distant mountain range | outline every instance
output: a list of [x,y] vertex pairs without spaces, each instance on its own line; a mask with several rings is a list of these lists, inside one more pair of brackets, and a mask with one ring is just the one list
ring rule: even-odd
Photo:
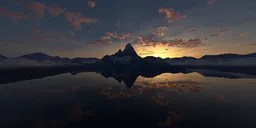
[[8,58],[0,54],[0,61],[2,61]]
[[31,54],[24,55],[14,58],[15,59],[22,59],[31,60],[35,60],[39,62],[42,61],[46,61],[46,60],[55,62],[59,62],[74,63],[80,63],[80,64],[88,62],[95,62],[101,60],[97,58],[79,58],[81,57],[71,59],[69,58],[62,58],[58,56],[52,56],[42,53],[33,53]]
[[[24,55],[14,58],[15,59],[19,59],[34,60],[38,61],[38,62],[47,60],[50,61],[57,62],[76,63],[80,64],[89,63],[100,63],[105,65],[106,66],[113,65],[117,66],[130,64],[130,66],[137,66],[138,68],[142,66],[145,66],[145,62],[147,64],[158,64],[165,65],[163,64],[174,65],[210,65],[214,66],[219,65],[255,65],[256,67],[256,53],[247,54],[245,55],[235,54],[231,54],[209,55],[205,55],[200,58],[189,57],[173,58],[168,58],[162,59],[164,58],[150,56],[143,58],[139,57],[138,55],[134,49],[131,44],[128,43],[123,51],[121,49],[114,54],[112,55],[107,55],[102,58],[103,59],[93,58],[72,58],[74,59],[66,58],[62,58],[58,56],[50,56],[46,54],[42,53],[35,53]],[[0,62],[8,58],[0,54]]]

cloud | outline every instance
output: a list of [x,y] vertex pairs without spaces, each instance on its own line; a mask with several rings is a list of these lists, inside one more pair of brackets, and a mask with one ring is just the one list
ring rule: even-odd
[[95,2],[91,1],[93,0],[88,0],[88,5],[91,7],[95,7]]
[[168,27],[164,26],[165,27],[160,27],[156,28],[156,29],[152,34],[156,36],[160,37],[164,36],[164,31],[167,31],[168,29]]
[[93,18],[88,18],[84,17],[82,13],[76,12],[65,12],[65,16],[67,21],[73,26],[75,30],[80,30],[81,28],[81,24],[84,23],[94,23],[98,21],[97,19]]
[[223,36],[224,34],[224,32],[218,32],[218,33],[210,35],[211,36]]
[[170,23],[180,20],[181,18],[185,18],[187,16],[181,16],[180,13],[175,13],[173,8],[168,9],[164,8],[161,8],[158,10],[159,14],[165,13],[166,14],[166,18],[167,18],[169,23]]
[[76,36],[76,33],[74,32],[69,30],[71,36]]
[[100,40],[111,40],[111,37],[109,36],[104,36],[100,37]]
[[78,42],[74,40],[71,40],[71,43],[74,44],[78,44]]
[[129,33],[125,34],[118,34],[115,32],[106,32],[107,35],[113,38],[121,40],[124,40],[132,37],[133,36]]
[[37,18],[42,19],[44,18],[44,12],[46,8],[46,5],[43,3],[35,2],[31,2],[33,3],[28,3],[24,4],[24,8],[31,11],[35,14]]
[[90,46],[97,45],[107,45],[111,43],[113,41],[105,40],[100,40],[102,39],[91,42],[90,42],[86,44]]
[[225,34],[223,33],[229,31],[229,29],[221,29],[220,31],[214,34],[210,35],[211,36],[223,36]]
[[221,29],[220,32],[225,32],[230,30],[226,28],[225,29]]
[[68,22],[72,22],[73,20],[73,14],[69,12],[65,12],[65,17]]
[[241,31],[240,36],[246,36],[248,34],[246,32],[242,32]]
[[196,31],[196,28],[191,28],[190,31]]
[[150,38],[146,37],[138,37],[140,45],[145,46],[151,46],[155,47],[158,46],[175,47],[195,47],[199,46],[203,44],[202,41],[203,39],[200,38],[190,39],[186,41],[186,40],[176,38],[175,40],[167,41],[164,40],[160,41],[154,40]]
[[0,14],[1,14],[10,18],[16,23],[17,23],[19,19],[27,19],[28,17],[25,13],[21,12],[12,12],[4,8],[1,8],[0,6]]
[[207,0],[207,3],[210,5],[215,3],[217,1],[215,0]]
[[64,13],[66,9],[63,9],[57,6],[50,6],[46,8],[48,9],[47,10],[49,14],[53,17],[59,16],[60,15]]

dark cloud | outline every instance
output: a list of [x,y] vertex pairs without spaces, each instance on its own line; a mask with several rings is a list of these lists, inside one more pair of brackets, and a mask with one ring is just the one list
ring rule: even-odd
[[61,7],[57,6],[48,6],[47,9],[48,13],[53,17],[55,17],[60,15],[64,13],[66,9],[62,9]]
[[33,12],[37,18],[42,19],[44,18],[44,13],[46,9],[46,5],[44,3],[36,2],[30,2],[32,3],[28,3],[24,4],[24,8]]
[[23,19],[27,19],[28,17],[29,16],[22,12],[12,12],[4,8],[1,8],[0,6],[0,14],[6,16],[10,18],[16,23],[19,21],[17,20]]
[[223,36],[224,34],[224,32],[218,32],[218,33],[210,35],[211,36]]
[[226,33],[223,33],[229,31],[229,29],[221,29],[220,31],[214,34],[210,35],[211,36],[222,36]]
[[190,31],[196,31],[196,28],[191,28]]

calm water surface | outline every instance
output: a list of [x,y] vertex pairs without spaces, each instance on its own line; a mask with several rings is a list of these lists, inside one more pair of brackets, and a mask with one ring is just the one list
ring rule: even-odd
[[173,74],[167,73],[151,78],[138,77],[132,88],[128,89],[123,82],[120,83],[113,78],[106,78],[96,73],[81,73],[76,75],[66,74],[39,79],[29,80],[20,82],[0,85],[0,120],[0,128],[75,128],[86,127],[90,128],[111,127],[162,127],[185,128],[256,128],[256,79],[230,79],[224,78],[204,77],[197,73],[181,74],[183,73]]

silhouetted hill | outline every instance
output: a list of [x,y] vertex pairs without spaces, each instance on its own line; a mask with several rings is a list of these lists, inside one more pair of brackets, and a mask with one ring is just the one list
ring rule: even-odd
[[7,57],[0,54],[0,61],[7,59]]
[[235,54],[228,53],[228,54],[213,55],[205,55],[200,58],[201,59],[236,59],[248,57],[256,57],[256,53],[246,54],[245,55]]
[[43,53],[34,53],[25,55],[23,55],[15,58],[23,58],[29,60],[35,60],[40,61],[47,60],[57,62],[58,61],[62,61],[62,59],[58,56],[53,57],[45,54]]

